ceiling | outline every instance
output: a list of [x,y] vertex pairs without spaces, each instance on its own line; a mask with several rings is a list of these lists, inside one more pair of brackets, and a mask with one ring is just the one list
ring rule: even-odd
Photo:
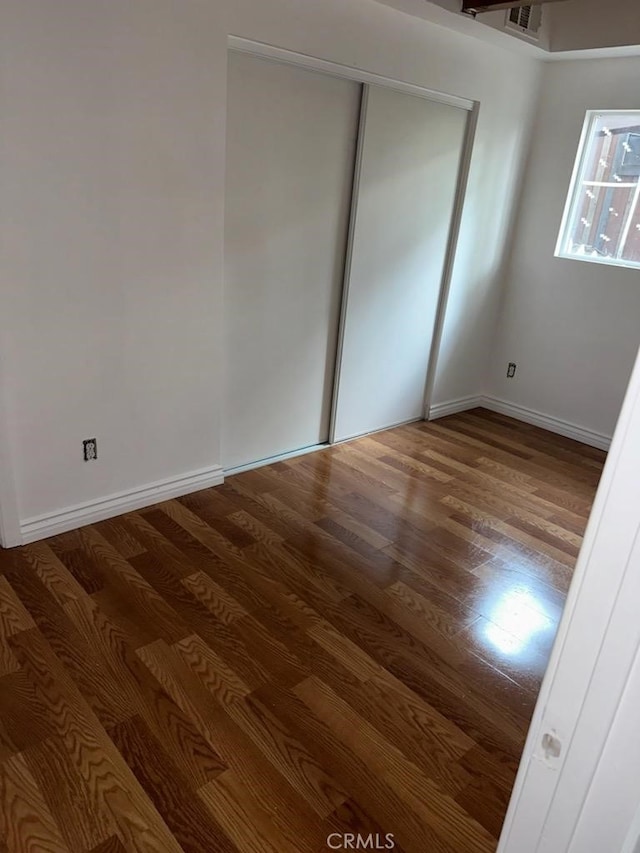
[[406,13],[468,34],[503,47],[547,59],[556,58],[588,58],[593,55],[640,55],[640,14],[638,10],[638,0],[565,0],[543,6],[543,27],[538,45],[504,31],[505,11],[496,11],[479,14],[476,19],[461,13],[462,0],[375,0]]

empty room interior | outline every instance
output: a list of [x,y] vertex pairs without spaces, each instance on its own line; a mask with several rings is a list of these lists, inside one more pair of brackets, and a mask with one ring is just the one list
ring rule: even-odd
[[[422,853],[528,853],[503,828],[539,693],[569,599],[581,602],[575,567],[640,344],[640,14],[636,0],[483,0],[0,0],[0,272],[0,850],[10,853],[320,853],[331,850],[382,849]],[[604,848],[575,840],[570,848],[537,841],[531,853],[604,853]],[[566,744],[555,728],[544,743],[550,768]]]

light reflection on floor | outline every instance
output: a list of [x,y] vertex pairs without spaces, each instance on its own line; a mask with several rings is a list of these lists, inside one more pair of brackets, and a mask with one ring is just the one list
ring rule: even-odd
[[489,615],[489,621],[485,624],[484,637],[498,652],[511,657],[521,654],[529,643],[540,634],[555,629],[555,622],[547,613],[543,603],[525,587],[519,586],[506,591],[498,600]]

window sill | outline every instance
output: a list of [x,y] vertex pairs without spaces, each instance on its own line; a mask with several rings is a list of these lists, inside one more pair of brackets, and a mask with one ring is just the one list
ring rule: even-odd
[[613,267],[623,268],[636,271],[640,271],[640,263],[629,261],[595,257],[556,252],[555,257],[562,260],[567,260]]

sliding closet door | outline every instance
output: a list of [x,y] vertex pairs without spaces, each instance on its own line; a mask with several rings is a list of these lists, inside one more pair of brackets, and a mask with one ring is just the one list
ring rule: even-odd
[[333,439],[337,441],[423,417],[425,388],[434,327],[468,115],[465,110],[372,85],[365,93],[365,113],[359,181],[352,241],[351,267],[347,292],[341,362],[337,392]]
[[226,403],[223,420],[223,455],[225,468],[229,469],[328,441],[328,436],[344,266],[362,86],[355,83],[233,52],[229,62],[225,268]]

